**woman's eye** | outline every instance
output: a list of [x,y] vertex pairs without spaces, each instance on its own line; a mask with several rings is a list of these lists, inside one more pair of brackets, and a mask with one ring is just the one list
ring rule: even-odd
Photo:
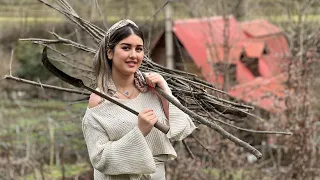
[[139,52],[143,51],[143,48],[138,48],[135,50]]
[[129,50],[131,49],[127,46],[122,47],[123,50]]

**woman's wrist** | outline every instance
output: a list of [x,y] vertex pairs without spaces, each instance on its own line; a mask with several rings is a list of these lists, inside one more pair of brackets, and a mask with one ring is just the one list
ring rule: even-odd
[[163,87],[160,87],[163,91],[169,95],[172,95],[171,89],[169,87],[166,81],[165,82],[164,78],[161,86]]

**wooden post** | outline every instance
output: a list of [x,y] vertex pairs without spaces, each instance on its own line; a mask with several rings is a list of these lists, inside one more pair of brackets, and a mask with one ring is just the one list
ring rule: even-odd
[[65,175],[65,171],[64,156],[64,147],[65,147],[63,143],[60,143],[59,148],[60,149],[59,152],[59,157],[61,161],[61,169],[62,179],[60,180],[64,180],[66,179]]
[[48,117],[48,121],[49,137],[50,138],[49,141],[50,145],[49,149],[50,155],[49,160],[49,164],[51,167],[54,163],[54,156],[55,146],[54,148],[55,144],[55,138],[54,136],[55,132],[54,132],[55,130],[54,123],[52,118]]
[[268,149],[266,141],[262,141],[261,146],[262,158],[260,162],[263,162],[265,159],[266,153],[267,155],[267,149],[266,151],[267,147]]
[[170,2],[166,5],[165,10],[165,42],[166,60],[166,67],[170,69],[174,69],[174,61],[173,57],[174,53],[173,42],[172,25],[172,8]]

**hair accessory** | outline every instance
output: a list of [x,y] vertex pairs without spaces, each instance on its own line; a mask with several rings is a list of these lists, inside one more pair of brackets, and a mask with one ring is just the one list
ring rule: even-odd
[[109,28],[106,34],[107,42],[107,47],[109,47],[109,40],[112,34],[117,30],[129,24],[131,24],[137,27],[138,29],[138,26],[132,21],[128,19],[123,19],[125,20],[121,20],[116,23]]

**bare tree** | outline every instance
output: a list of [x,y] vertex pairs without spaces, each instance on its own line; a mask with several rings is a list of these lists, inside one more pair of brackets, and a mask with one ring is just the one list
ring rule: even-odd
[[[316,159],[315,145],[312,142],[315,124],[319,119],[314,113],[311,101],[312,100],[310,87],[314,80],[315,76],[312,67],[315,63],[320,61],[318,49],[319,47],[320,35],[319,37],[320,28],[319,24],[308,20],[311,7],[314,6],[316,1],[310,0],[305,0],[303,1],[285,1],[283,5],[285,5],[288,16],[291,21],[288,23],[290,29],[289,34],[289,38],[291,42],[291,60],[288,69],[288,79],[287,83],[289,91],[286,101],[287,109],[286,113],[287,127],[291,129],[294,133],[294,137],[288,138],[285,144],[290,148],[289,153],[292,154],[290,167],[286,176],[295,179],[314,179],[316,170],[314,172],[315,164],[314,159]],[[296,21],[292,15],[298,16]]]

